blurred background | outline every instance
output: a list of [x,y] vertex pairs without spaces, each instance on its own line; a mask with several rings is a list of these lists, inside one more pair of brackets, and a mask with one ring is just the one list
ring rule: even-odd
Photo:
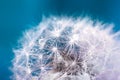
[[40,22],[43,16],[47,16],[46,17],[51,15],[62,16],[60,15],[72,16],[76,17],[81,15],[84,16],[86,15],[91,17],[91,18],[100,20],[107,23],[113,23],[115,24],[114,31],[116,31],[120,30],[120,0],[0,0],[0,80],[12,80],[9,78],[12,74],[12,73],[9,69],[12,64],[11,60],[14,58],[14,53],[12,52],[12,48],[14,48],[17,44],[17,40],[22,36],[22,32],[29,28],[34,27]]

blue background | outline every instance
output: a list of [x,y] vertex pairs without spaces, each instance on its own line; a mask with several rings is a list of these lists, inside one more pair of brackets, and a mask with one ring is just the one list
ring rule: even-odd
[[11,65],[12,64],[11,61],[14,57],[14,55],[11,49],[17,45],[17,40],[22,36],[22,32],[27,29],[33,26],[36,26],[41,20],[42,16],[57,15],[64,15],[75,16],[86,15],[90,16],[94,19],[98,19],[108,23],[112,23],[111,22],[115,24],[115,26],[114,30],[116,31],[120,30],[119,25],[120,27],[120,0],[0,0],[0,80],[10,80],[9,78],[12,74],[9,69],[9,68]]

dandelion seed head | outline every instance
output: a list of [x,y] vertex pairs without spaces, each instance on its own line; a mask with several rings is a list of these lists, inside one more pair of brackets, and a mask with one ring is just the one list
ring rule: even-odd
[[[40,22],[40,24],[36,27],[29,30],[25,33],[20,43],[20,48],[14,50],[15,56],[14,60],[13,61],[13,67],[14,79],[17,80],[96,80],[96,76],[97,77],[104,72],[108,70],[112,70],[114,69],[119,70],[119,67],[116,67],[117,64],[120,63],[119,58],[114,62],[112,61],[115,61],[112,56],[120,55],[120,42],[119,35],[120,37],[120,32],[115,33],[113,32],[112,31],[111,25],[106,25],[99,22],[95,22],[88,18],[79,18],[75,19],[71,18],[64,18],[52,17],[44,20]],[[111,65],[113,65],[112,67],[111,69]]]

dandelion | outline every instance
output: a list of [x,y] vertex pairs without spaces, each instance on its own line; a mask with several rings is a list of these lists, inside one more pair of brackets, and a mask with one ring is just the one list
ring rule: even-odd
[[[14,79],[17,80],[96,80],[97,77],[101,74],[106,71],[115,69],[120,71],[116,65],[119,66],[120,61],[118,60],[120,57],[120,42],[119,35],[120,37],[120,32],[116,32],[116,33],[112,31],[112,26],[107,24],[103,24],[99,22],[95,22],[90,19],[86,18],[77,18],[79,19],[68,18],[50,17],[52,18],[45,19],[36,27],[31,29],[27,31],[26,32],[20,43],[20,48],[14,50],[15,56],[14,60],[13,61],[13,67]],[[112,55],[113,56],[114,55],[119,55],[119,57],[115,59],[119,61],[114,62]],[[112,64],[112,69],[111,67]]]

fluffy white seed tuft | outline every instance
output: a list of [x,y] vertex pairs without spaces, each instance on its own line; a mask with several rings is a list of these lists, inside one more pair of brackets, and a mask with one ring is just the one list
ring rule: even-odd
[[26,32],[20,43],[20,48],[14,50],[15,56],[14,60],[13,61],[13,67],[14,79],[17,80],[96,80],[97,77],[106,71],[113,70],[111,71],[115,70],[120,71],[119,69],[120,65],[120,59],[119,61],[120,55],[120,32],[114,33],[112,30],[111,25],[109,25],[103,24],[99,22],[95,22],[87,18],[83,19],[79,18],[75,20],[76,19],[70,18],[66,18],[50,17],[52,18],[45,19],[36,27],[31,29],[27,31]]

